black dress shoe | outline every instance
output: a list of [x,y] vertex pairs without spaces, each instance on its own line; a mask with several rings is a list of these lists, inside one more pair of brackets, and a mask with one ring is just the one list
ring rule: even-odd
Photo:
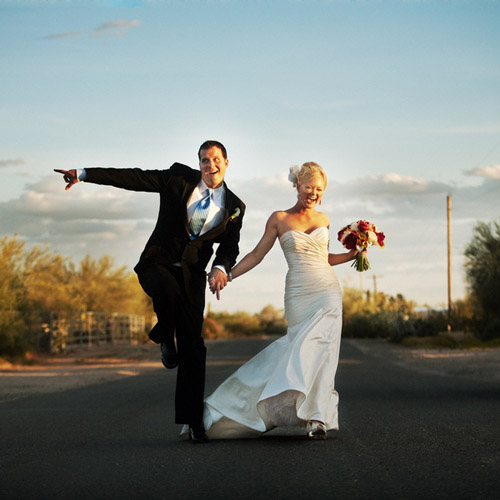
[[172,369],[178,366],[178,356],[175,348],[170,348],[167,343],[161,342],[161,360],[166,369]]
[[190,441],[196,444],[207,443],[209,440],[206,434],[205,430],[203,426],[197,426],[195,427],[190,427],[189,431],[189,435]]

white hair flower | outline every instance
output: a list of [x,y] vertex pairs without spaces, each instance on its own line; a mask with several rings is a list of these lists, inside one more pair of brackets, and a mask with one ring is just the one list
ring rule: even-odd
[[298,179],[298,175],[301,169],[301,167],[295,165],[290,167],[288,179],[293,185],[295,188],[297,185]]

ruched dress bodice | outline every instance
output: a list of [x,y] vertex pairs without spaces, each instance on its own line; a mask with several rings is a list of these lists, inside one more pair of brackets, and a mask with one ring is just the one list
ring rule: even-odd
[[291,230],[284,233],[280,238],[280,244],[288,264],[288,270],[286,278],[285,295],[285,314],[289,328],[301,322],[309,315],[324,307],[331,309],[340,308],[339,312],[341,313],[342,302],[341,298],[342,292],[336,274],[328,263],[328,254],[329,232],[326,227],[318,227],[309,234],[299,231]]

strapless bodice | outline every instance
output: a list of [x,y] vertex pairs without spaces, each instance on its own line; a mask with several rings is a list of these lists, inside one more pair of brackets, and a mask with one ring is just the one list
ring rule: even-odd
[[329,230],[325,227],[318,227],[310,233],[293,230],[285,232],[280,238],[280,243],[288,264],[288,272],[286,277],[285,298],[285,313],[289,326],[302,321],[305,317],[313,315],[320,307],[341,309],[341,288],[336,275],[328,261]]
[[304,267],[308,269],[312,267],[323,266],[328,265],[328,254],[329,232],[327,227],[319,227],[308,233],[296,230],[290,230],[284,233],[280,238],[280,243],[290,270],[298,271]]

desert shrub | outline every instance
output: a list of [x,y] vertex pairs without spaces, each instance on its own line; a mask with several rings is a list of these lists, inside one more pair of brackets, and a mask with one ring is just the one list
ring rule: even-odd
[[401,342],[404,338],[411,337],[416,337],[415,322],[401,317],[397,317],[391,322],[390,331],[388,338],[391,342]]
[[220,337],[223,332],[222,326],[214,319],[210,317],[205,317],[204,320],[202,332],[203,337],[207,339],[215,339]]
[[408,321],[413,322],[413,327],[416,337],[426,337],[437,336],[439,332],[446,329],[446,322],[440,321],[440,316],[436,316],[435,318],[412,318]]
[[218,330],[216,334],[217,338],[232,337],[240,337],[260,335],[284,335],[287,331],[287,324],[282,311],[275,308],[271,304],[262,309],[260,313],[251,314],[247,312],[241,311],[233,313],[208,311],[204,321],[210,320],[215,324],[209,327],[213,329],[217,324]]
[[224,328],[230,335],[235,337],[256,335],[262,333],[261,323],[256,316],[245,312],[239,312],[238,314],[232,315],[224,321]]
[[283,321],[278,321],[266,324],[264,328],[264,333],[267,335],[277,335],[281,336],[286,334],[287,332],[287,324],[285,320],[281,320]]
[[354,338],[386,338],[390,332],[390,327],[387,314],[382,312],[373,314],[367,313],[356,313],[345,319],[343,330],[344,336]]

